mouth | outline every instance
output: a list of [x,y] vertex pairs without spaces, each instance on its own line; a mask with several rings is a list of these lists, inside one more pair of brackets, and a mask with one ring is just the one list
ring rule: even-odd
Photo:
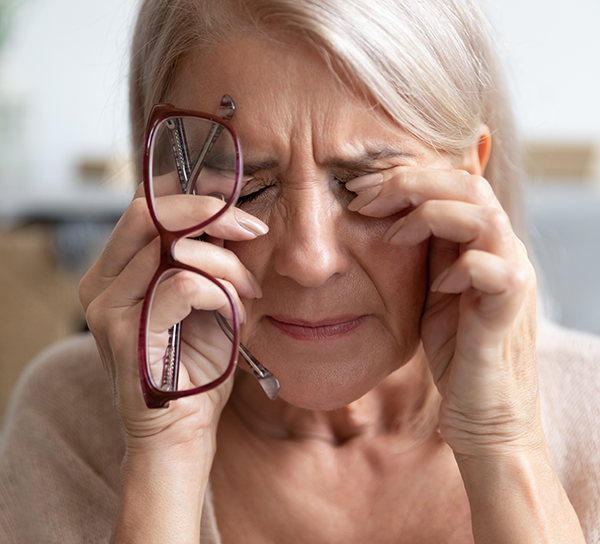
[[269,322],[280,331],[294,339],[308,341],[335,340],[352,333],[364,323],[367,316],[348,315],[335,317],[313,322],[278,315],[276,316],[266,316]]

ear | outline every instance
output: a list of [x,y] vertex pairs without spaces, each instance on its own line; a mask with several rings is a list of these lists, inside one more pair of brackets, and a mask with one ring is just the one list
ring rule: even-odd
[[476,175],[483,175],[488,162],[491,151],[492,140],[490,131],[486,124],[482,124],[480,128],[480,136],[478,142],[467,149],[463,158],[460,168],[467,171],[471,174]]

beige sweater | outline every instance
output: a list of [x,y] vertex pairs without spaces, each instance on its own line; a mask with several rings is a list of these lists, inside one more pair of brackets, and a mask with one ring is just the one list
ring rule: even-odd
[[[6,419],[0,456],[0,544],[53,543],[108,543],[118,506],[120,464],[124,449],[119,423],[112,409],[110,392],[92,337],[85,335],[69,339],[45,352],[26,371],[15,394]],[[600,338],[572,332],[547,324],[541,327],[538,340],[543,419],[556,469],[581,520],[589,544],[600,544]],[[221,543],[209,490],[203,514],[202,544]]]

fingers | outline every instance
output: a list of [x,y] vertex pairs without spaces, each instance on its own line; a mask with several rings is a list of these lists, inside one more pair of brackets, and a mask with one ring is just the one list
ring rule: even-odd
[[[110,257],[105,258],[101,265],[106,276],[116,276],[136,252],[158,235],[144,199],[136,199],[131,204],[118,224],[112,237]],[[168,218],[174,230],[180,230],[200,223],[213,216],[221,210],[224,204],[221,200],[210,196],[170,195],[155,201],[158,218]],[[204,232],[216,238],[240,241],[250,240],[268,232],[268,227],[260,220],[238,208],[230,208],[226,213],[207,226]]]
[[[168,195],[155,200],[156,215],[161,224],[170,231],[177,231],[187,229],[200,224],[217,215],[227,203],[222,200],[213,196],[181,195]],[[205,233],[218,238],[238,241],[252,239],[268,232],[268,227],[262,221],[238,208],[231,207],[221,216],[202,229],[189,236],[196,236]]]
[[186,271],[179,271],[172,274],[168,274],[165,279],[160,281],[155,291],[151,311],[152,316],[150,332],[159,334],[185,319],[194,310],[219,311],[228,319],[232,319],[232,309],[224,289],[233,297],[240,312],[240,319],[245,322],[245,309],[231,285],[226,282],[221,282],[221,286],[202,276]]
[[432,292],[426,303],[426,310],[433,307],[443,308],[445,295],[461,295],[462,315],[471,315],[488,324],[491,330],[507,328],[521,308],[527,289],[535,284],[535,277],[523,244],[515,236],[509,219],[496,198],[490,185],[484,178],[461,171],[401,167],[355,179],[345,184],[348,189],[357,192],[358,196],[348,207],[366,216],[379,217],[405,213],[385,233],[383,240],[393,245],[413,247],[429,240],[429,272]]
[[501,329],[510,323],[521,307],[533,272],[529,266],[520,263],[516,263],[490,253],[476,250],[468,250],[454,264],[435,278],[431,286],[431,291],[448,294],[460,294],[472,289],[478,292],[473,300],[477,314],[482,318],[497,324]]
[[384,236],[384,240],[395,245],[414,246],[432,237],[459,244],[462,251],[473,249],[486,251],[509,258],[515,257],[515,247],[520,255],[524,253],[514,234],[508,217],[497,200],[489,183],[483,177],[471,175],[464,171],[401,167],[397,167],[381,173],[362,176],[346,183],[346,189],[358,192],[358,197],[347,207],[351,210],[357,210],[360,214],[375,217],[383,217],[404,212],[405,216],[393,224]]
[[[107,287],[125,268],[135,255],[154,240],[158,234],[144,198],[139,197],[134,199],[115,228],[107,246],[97,262],[86,275],[80,285],[80,297],[84,308],[88,307],[89,303],[102,293]],[[198,224],[221,209],[224,203],[217,198],[206,196],[179,195],[165,197],[156,200],[157,210],[165,217],[177,217],[171,220],[175,225]],[[251,240],[267,232],[269,228],[258,219],[240,209],[231,208],[206,228],[206,233],[214,239],[224,239],[240,241]]]
[[[182,262],[201,269],[230,287],[229,291],[241,307],[238,293],[242,296],[250,299],[263,296],[260,287],[255,279],[232,252],[205,242],[194,240],[180,240],[176,246],[176,254]],[[144,297],[151,279],[159,265],[159,240],[155,239],[135,255],[120,274],[108,285],[102,294],[106,307],[115,308],[132,306],[139,303]],[[198,292],[193,292],[194,287],[186,282],[185,274],[181,274],[182,278],[174,281],[173,295],[178,298],[192,297],[192,301],[198,300],[205,287],[196,285]],[[194,304],[186,302],[187,307]]]
[[386,217],[410,207],[417,207],[430,200],[457,201],[488,206],[500,207],[493,190],[484,177],[471,175],[467,171],[405,167],[397,167],[378,174],[372,174],[354,179],[344,184],[349,191],[357,192],[358,196],[349,206],[350,211],[359,211],[363,215],[374,217]]
[[490,252],[507,257],[512,256],[514,250],[513,245],[514,236],[509,218],[501,208],[493,207],[487,207],[463,202],[431,200],[426,202],[406,216],[397,221],[384,235],[384,240],[396,245],[405,246],[411,246],[416,245],[433,236],[464,245],[464,250],[475,249]]
[[182,239],[176,243],[174,254],[177,260],[181,262],[202,270],[210,274],[216,278],[225,280],[231,283],[243,298],[262,298],[262,289],[253,274],[245,268],[237,256],[231,251],[211,243],[196,240]]

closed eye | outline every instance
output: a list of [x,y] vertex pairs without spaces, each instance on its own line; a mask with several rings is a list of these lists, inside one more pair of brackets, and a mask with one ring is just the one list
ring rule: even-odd
[[[243,208],[250,207],[250,213],[256,213],[270,202],[274,198],[272,193],[276,192],[279,181],[278,177],[273,174],[261,173],[248,178],[242,187],[236,206]],[[333,171],[330,178],[337,186],[334,190],[340,199],[349,202],[357,196],[354,192],[348,191],[345,187],[346,183],[357,177],[368,174],[381,171],[380,169],[342,170]]]
[[248,205],[260,204],[267,203],[266,200],[270,197],[270,193],[275,190],[276,178],[268,177],[263,177],[253,176],[243,184],[236,206],[242,208]]
[[381,172],[383,169],[364,169],[359,171],[355,170],[349,171],[351,170],[338,171],[333,174],[336,181],[340,183],[344,184],[358,177],[369,174],[374,173]]

